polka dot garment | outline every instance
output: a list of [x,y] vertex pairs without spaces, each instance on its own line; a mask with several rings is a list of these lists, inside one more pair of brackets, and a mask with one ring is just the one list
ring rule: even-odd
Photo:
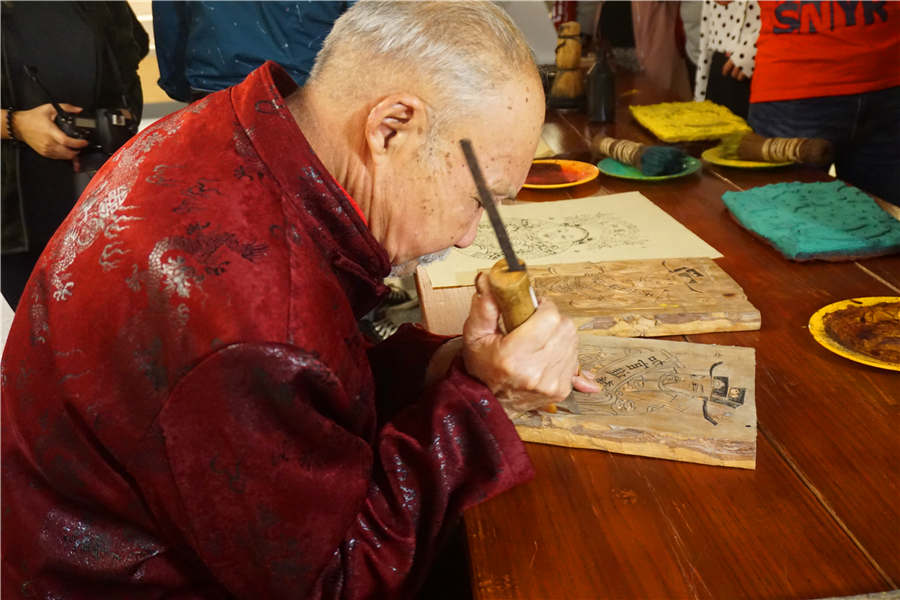
[[731,53],[731,59],[748,77],[752,76],[756,51],[756,42],[761,24],[759,6],[756,1],[734,1],[723,5],[713,0],[704,0],[701,19],[700,40],[700,55],[696,75],[694,100],[701,101],[705,99],[711,61],[715,52]]

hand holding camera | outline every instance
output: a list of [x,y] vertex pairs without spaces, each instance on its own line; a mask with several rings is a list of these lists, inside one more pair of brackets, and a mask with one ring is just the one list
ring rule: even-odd
[[[24,131],[18,131],[23,140],[37,152],[49,158],[74,159],[81,150],[93,151],[109,157],[132,136],[136,133],[138,123],[127,109],[110,109],[102,108],[93,113],[84,112],[80,107],[56,102],[41,82],[35,67],[25,66],[26,73],[47,96],[51,103],[20,113],[23,117],[27,116],[26,127],[33,125],[37,127],[32,132],[36,145],[31,143]],[[17,130],[21,130],[18,114],[16,118]],[[101,165],[105,158],[94,161]],[[46,127],[48,120],[51,126],[49,131]],[[26,114],[34,111],[39,111],[33,115]],[[123,103],[127,101],[123,93]]]
[[[28,110],[16,111],[14,127],[17,137],[39,154],[47,158],[63,160],[73,160],[81,150],[89,145],[89,141],[85,139],[78,139],[69,135],[56,124],[58,113],[51,103],[47,103]],[[61,103],[60,107],[70,115],[76,115],[83,110],[79,107]]]

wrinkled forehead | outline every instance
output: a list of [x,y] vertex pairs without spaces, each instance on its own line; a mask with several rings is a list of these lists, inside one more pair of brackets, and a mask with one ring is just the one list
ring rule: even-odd
[[525,74],[499,85],[489,94],[485,94],[484,100],[483,115],[485,119],[502,127],[510,127],[509,133],[520,132],[525,135],[534,135],[540,128],[543,122],[545,114],[545,99],[541,82],[535,71],[532,75]]

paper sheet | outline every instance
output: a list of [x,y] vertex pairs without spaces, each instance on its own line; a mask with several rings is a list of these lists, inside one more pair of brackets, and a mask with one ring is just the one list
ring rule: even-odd
[[[638,192],[625,193],[553,202],[498,206],[517,256],[530,265],[539,265],[641,259],[700,257],[718,258],[721,254]],[[445,260],[429,264],[426,268],[434,288],[472,285],[478,270],[489,268],[503,256],[486,214],[479,225],[477,237],[472,245],[463,249],[453,248]]]
[[535,151],[534,158],[537,159],[542,159],[551,157],[556,154],[542,136],[539,140],[538,145]]

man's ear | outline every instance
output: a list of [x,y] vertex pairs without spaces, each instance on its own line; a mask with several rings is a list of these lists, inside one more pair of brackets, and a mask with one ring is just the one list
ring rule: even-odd
[[404,151],[412,152],[425,142],[427,129],[429,125],[425,102],[416,95],[402,93],[389,95],[373,106],[368,113],[365,132],[367,143],[374,160],[378,161]]

